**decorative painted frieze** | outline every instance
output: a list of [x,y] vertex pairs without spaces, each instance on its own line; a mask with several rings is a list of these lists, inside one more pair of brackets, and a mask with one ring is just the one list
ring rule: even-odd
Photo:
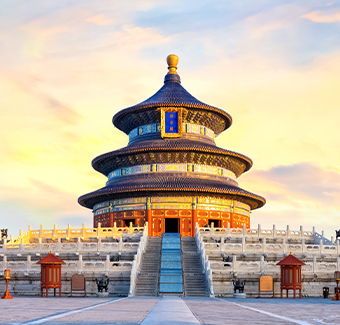
[[136,165],[134,166],[121,168],[113,171],[108,174],[108,180],[118,177],[126,175],[137,174],[141,173],[162,172],[188,172],[209,174],[219,176],[225,177],[235,181],[237,176],[231,171],[225,168],[221,167],[205,165],[194,164],[188,163],[164,163],[162,164],[154,164]]
[[[153,124],[143,125],[136,128],[132,130],[129,134],[129,141],[130,141],[134,140],[140,136],[142,136],[147,134],[160,133],[161,135],[162,130],[161,123],[155,123]],[[181,132],[183,133],[187,133],[198,134],[203,136],[207,136],[214,141],[215,135],[214,131],[202,125],[186,123],[182,123],[181,122],[182,126]],[[169,124],[170,125],[171,120],[169,117]],[[170,126],[169,127],[169,131],[170,130]],[[179,128],[180,129],[178,125],[177,128]]]

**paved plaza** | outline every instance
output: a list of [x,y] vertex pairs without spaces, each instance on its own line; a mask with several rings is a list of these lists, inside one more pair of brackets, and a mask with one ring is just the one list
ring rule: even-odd
[[0,300],[0,324],[55,324],[59,325],[74,324],[83,324],[88,325],[92,324],[151,325],[175,325],[179,324],[188,325],[210,324],[208,325],[243,324],[298,324],[302,325],[315,324],[340,324],[340,302],[334,302],[330,299],[279,299],[229,299],[207,298],[151,297],[125,298],[110,298],[106,299],[94,298],[51,298],[29,297],[14,297],[14,300]]
[[240,299],[196,298],[163,297],[115,298],[102,299],[98,298],[51,298],[29,297],[14,297],[14,300],[0,300],[0,324],[55,324],[59,325],[74,324],[109,324],[134,325],[138,324],[147,325],[175,325],[180,324],[189,325],[210,324],[208,325],[241,324],[299,324],[303,325],[314,324],[340,324],[340,302],[336,302],[329,299]]

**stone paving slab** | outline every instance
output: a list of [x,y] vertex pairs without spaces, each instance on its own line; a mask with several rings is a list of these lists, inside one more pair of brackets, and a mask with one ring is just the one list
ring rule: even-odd
[[159,300],[157,297],[143,298],[119,298],[115,299],[87,298],[49,298],[27,297],[15,297],[11,300],[1,300],[0,307],[0,324],[25,324],[29,325],[42,324],[56,324],[60,325],[69,324],[113,324],[136,325],[141,323]]
[[1,300],[0,305],[0,324],[6,324],[22,322],[44,317],[51,315],[86,307],[91,305],[106,302],[106,299],[95,299],[95,303],[92,298],[63,298],[19,297],[14,297],[13,299],[5,300]]
[[209,299],[209,302],[203,301],[199,298],[186,298],[185,301],[188,306],[196,317],[200,320],[202,324],[213,325],[236,324],[243,324],[248,321],[251,324],[298,324],[302,325],[331,324],[340,324],[340,302],[336,302],[329,299],[310,298],[302,299],[236,299]]
[[172,296],[174,297],[163,297],[149,314],[146,318],[141,325],[200,325],[200,323],[192,313],[188,307],[182,299],[178,297]]
[[314,325],[326,324],[331,325],[340,325],[340,303],[330,299],[312,298],[294,299],[230,299],[208,298],[148,297],[120,298],[63,298],[15,297],[11,300],[0,300],[0,324],[17,324],[26,325],[47,324],[68,325],[72,324],[97,325],[107,324],[124,325],[155,325],[159,324],[166,325],[196,325],[200,324],[215,325],[262,324],[260,325],[285,324]]
[[[140,324],[159,301],[158,298],[132,298],[128,299],[123,299],[115,301],[110,304],[101,305],[95,308],[87,310],[53,320],[53,324],[61,325],[68,324],[116,324],[133,325]],[[45,324],[52,324],[52,322],[48,322]]]

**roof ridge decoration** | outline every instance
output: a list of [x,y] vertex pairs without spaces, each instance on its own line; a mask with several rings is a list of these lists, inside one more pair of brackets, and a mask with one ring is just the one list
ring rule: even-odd
[[166,61],[167,59],[168,67],[169,71],[168,74],[177,74],[177,65],[179,60],[177,55],[171,54],[169,56],[168,54]]

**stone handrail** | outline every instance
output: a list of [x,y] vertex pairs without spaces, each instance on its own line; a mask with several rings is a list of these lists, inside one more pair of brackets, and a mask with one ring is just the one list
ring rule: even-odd
[[242,237],[242,242],[236,243],[228,242],[228,240],[224,240],[224,243],[213,243],[205,242],[205,249],[208,255],[213,254],[213,255],[230,254],[288,254],[292,251],[292,254],[301,254],[316,255],[321,254],[337,256],[340,254],[340,243],[338,240],[336,245],[323,245],[322,242],[319,245],[315,244],[305,244],[304,240],[301,241],[301,243],[290,243],[289,241],[285,241],[280,243],[268,243],[264,240],[256,242],[247,243],[247,239]]
[[288,225],[286,230],[282,230],[276,229],[274,224],[272,229],[262,229],[260,224],[257,228],[253,228],[249,229],[244,226],[241,228],[230,228],[229,223],[226,228],[215,228],[212,223],[212,227],[198,227],[199,231],[202,232],[202,237],[228,237],[232,238],[239,237],[269,238],[286,239],[297,239],[314,240],[317,234],[314,229],[311,231],[304,231],[301,225],[300,230],[291,230]]
[[203,271],[205,275],[206,283],[208,291],[210,297],[214,297],[214,294],[212,282],[213,281],[212,272],[210,265],[210,260],[209,262],[208,257],[205,252],[204,243],[201,236],[201,232],[199,230],[198,224],[196,224],[195,231],[195,239],[198,250],[200,254],[200,258],[202,266]]
[[[266,261],[262,256],[260,261],[246,261],[238,260],[234,257],[232,262],[214,261],[215,260],[210,261],[211,268],[213,274],[229,274],[233,271],[233,274],[242,274],[246,273],[274,275],[280,276],[280,266],[276,265],[278,262],[270,261]],[[302,274],[314,274],[323,273],[334,274],[334,271],[338,270],[340,266],[340,259],[335,257],[334,262],[320,262],[315,259],[312,261],[306,261],[304,266],[302,266]]]
[[137,276],[140,271],[142,257],[145,251],[147,245],[148,239],[148,223],[146,222],[143,233],[143,235],[139,243],[138,250],[137,248],[137,253],[134,257],[134,261],[132,262],[132,266],[130,278],[130,287],[129,296],[135,296],[136,282]]
[[138,248],[138,242],[123,242],[123,237],[119,237],[116,242],[104,242],[99,238],[92,242],[83,242],[79,236],[76,242],[61,242],[60,237],[54,242],[23,243],[19,244],[20,243],[8,243],[0,247],[0,254],[41,254],[48,253],[51,251],[54,253],[71,253],[94,252],[105,252],[109,253],[125,251],[126,252],[136,252]]
[[42,242],[50,240],[55,240],[60,239],[67,240],[74,240],[80,238],[84,241],[90,241],[94,239],[102,238],[118,238],[124,236],[134,236],[139,233],[143,231],[143,227],[133,227],[131,222],[129,227],[117,227],[115,222],[113,227],[106,227],[102,228],[100,222],[97,228],[86,228],[84,223],[82,228],[71,228],[69,223],[68,228],[64,229],[57,229],[57,226],[55,224],[53,229],[43,229],[43,226],[41,225],[39,230],[32,230],[30,225],[27,232],[23,233],[21,229],[19,236],[13,239],[13,235],[11,235],[9,240],[5,240],[4,245],[25,244]]
[[322,234],[320,234],[317,232],[315,232],[315,241],[316,243],[320,243],[322,242],[324,244],[328,245],[332,245],[333,243],[333,236],[330,241],[329,239],[328,239],[324,237],[324,233],[322,230]]
[[[132,261],[120,261],[114,262],[110,261],[110,255],[108,254],[105,261],[91,260],[82,261],[82,255],[78,255],[78,259],[72,260],[65,260],[66,264],[62,266],[62,273],[80,273],[85,272],[108,273],[118,271],[120,272],[125,271],[130,271],[132,266]],[[33,273],[40,273],[41,267],[36,261],[31,262],[31,257],[29,254],[25,260],[19,261],[8,261],[7,256],[5,255],[2,262],[0,262],[0,270],[2,270],[1,275],[5,269],[10,269],[12,274],[14,275],[19,272],[23,272],[27,276]]]

